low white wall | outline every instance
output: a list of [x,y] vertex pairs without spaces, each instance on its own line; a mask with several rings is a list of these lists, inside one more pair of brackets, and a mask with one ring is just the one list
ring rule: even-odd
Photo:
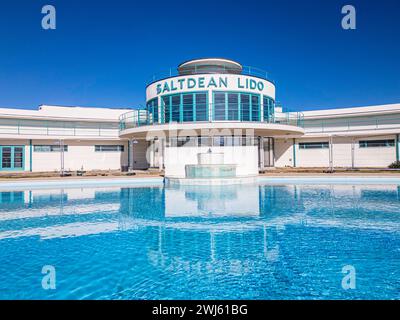
[[[222,147],[211,147],[211,150],[216,153],[224,153],[224,164],[236,164],[237,166],[236,172],[237,176],[249,176],[258,174],[258,151],[257,146],[226,146]],[[185,165],[190,164],[197,164],[197,153],[206,153],[210,148],[210,147],[167,147],[165,150],[165,175],[168,177],[177,177],[181,178],[185,177]]]
[[393,136],[384,136],[380,137],[368,138],[357,139],[355,142],[355,153],[354,157],[355,167],[386,167],[390,164],[396,161],[396,147],[379,147],[359,148],[359,140],[375,140],[394,139],[397,137]]
[[[380,140],[391,139],[396,140],[396,136],[392,135],[387,136],[369,137],[363,138],[341,137],[333,137],[333,167],[352,167],[352,163],[354,160],[354,167],[378,167],[385,168],[393,162],[396,161],[396,147],[379,147],[359,148],[359,140]],[[329,167],[329,149],[299,149],[299,143],[304,142],[328,142],[329,138],[312,138],[306,139],[296,139],[296,167]],[[352,159],[352,145],[354,142],[354,159]],[[285,164],[291,165],[288,160]],[[284,166],[281,161],[279,166]]]
[[[64,144],[68,146],[68,151],[64,153],[64,169],[74,171],[81,169],[83,167],[84,170],[117,170],[121,168],[121,165],[128,165],[128,155],[127,151],[128,147],[126,142],[122,141],[65,141]],[[35,152],[33,146],[32,155],[32,168],[34,172],[43,171],[56,171],[60,170],[60,162],[61,164],[60,152]],[[124,145],[124,152],[95,152],[95,145]],[[33,140],[33,145],[43,145],[54,144],[54,140]]]

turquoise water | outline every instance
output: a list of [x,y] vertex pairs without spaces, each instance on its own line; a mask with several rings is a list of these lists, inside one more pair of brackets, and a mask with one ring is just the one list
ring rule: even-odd
[[[400,299],[400,186],[395,184],[385,185],[353,185],[347,181],[346,185],[300,184],[249,185],[214,187],[164,187],[159,185],[130,187],[90,187],[0,192],[0,299]],[[42,266],[52,266],[55,272],[55,289],[42,289]],[[351,266],[355,272],[354,290],[342,288],[343,266]]]

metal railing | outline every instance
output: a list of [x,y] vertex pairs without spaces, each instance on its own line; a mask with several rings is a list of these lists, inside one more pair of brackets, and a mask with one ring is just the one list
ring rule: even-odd
[[[196,120],[194,116],[197,110],[187,112],[185,106],[175,105],[177,106],[170,106],[172,114],[163,112],[163,114],[158,117],[154,117],[154,115],[147,110],[144,109],[134,110],[121,115],[119,120],[119,130],[122,131],[128,129],[144,126],[165,124],[168,123],[185,123],[228,122],[245,122],[258,123],[256,122],[289,125],[303,127],[304,121],[304,115],[300,112],[288,112],[271,114],[267,117],[263,117],[261,113],[257,111],[255,117],[248,104],[237,104],[232,110],[228,105],[228,111],[223,110],[223,115],[216,116],[215,111],[215,106],[220,107],[222,105],[214,104],[209,104],[207,108],[203,106],[203,112],[202,117]],[[194,108],[191,104],[188,108]],[[166,115],[168,115],[168,119],[166,121]]]
[[331,120],[308,120],[304,121],[304,127],[307,133],[324,133],[335,132],[340,131],[340,132],[364,130],[396,129],[400,129],[400,117],[387,118],[383,118],[371,117],[371,119],[357,119]]
[[199,74],[237,74],[251,76],[261,78],[269,81],[273,83],[275,82],[269,77],[268,72],[262,69],[256,67],[250,66],[242,66],[241,72],[239,69],[226,67],[227,66],[212,66],[206,67],[203,65],[199,65],[198,68],[194,64],[193,68],[179,72],[176,68],[171,68],[154,74],[146,81],[146,85],[148,85],[159,80],[171,77],[180,76],[194,75]]
[[34,135],[57,136],[80,136],[103,137],[118,137],[118,128],[117,124],[105,123],[96,123],[84,125],[77,122],[68,122],[44,120],[24,120],[2,119],[0,121],[0,135]]

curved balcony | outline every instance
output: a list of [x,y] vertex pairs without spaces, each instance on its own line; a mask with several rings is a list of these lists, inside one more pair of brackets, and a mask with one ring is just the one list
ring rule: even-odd
[[[210,119],[207,114],[207,119],[211,120],[202,121],[198,121],[191,119],[182,119],[182,117],[177,114],[177,121],[163,121],[161,118],[160,121],[155,121],[152,113],[144,109],[133,110],[120,116],[119,123],[120,135],[122,131],[147,126],[156,126],[174,124],[183,124],[192,125],[197,127],[201,124],[210,124],[217,123],[221,124],[222,123],[229,124],[246,123],[250,125],[273,124],[291,126],[303,128],[304,122],[304,115],[300,112],[290,112],[274,113],[265,117],[259,115],[257,119],[251,119],[252,115],[237,113],[235,115],[229,114],[223,119]],[[210,104],[208,110],[212,111],[214,108],[214,104]]]

